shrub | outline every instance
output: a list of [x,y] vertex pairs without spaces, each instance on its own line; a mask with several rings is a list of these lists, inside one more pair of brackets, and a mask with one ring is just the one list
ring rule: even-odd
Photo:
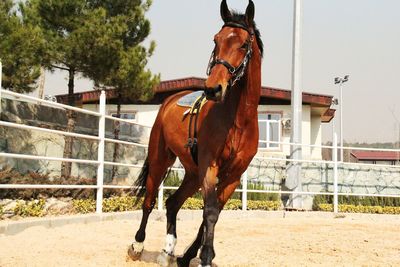
[[4,213],[4,206],[2,205],[0,205],[0,217],[2,217]]
[[247,206],[248,210],[264,210],[268,211],[279,210],[281,207],[281,202],[279,201],[248,201]]
[[237,199],[229,199],[225,205],[224,208],[224,210],[237,210],[242,209],[242,201]]
[[33,200],[28,202],[22,201],[18,201],[18,202],[14,209],[14,214],[17,215],[24,217],[40,217],[44,215],[44,210],[45,202],[44,198],[39,200]]
[[96,208],[96,201],[93,199],[80,199],[76,200],[73,200],[73,207],[75,211],[75,212],[79,213],[83,213],[83,214],[95,212]]
[[182,207],[182,209],[194,210],[198,210],[203,209],[203,201],[202,199],[194,198],[188,198],[185,202]]
[[103,211],[106,212],[115,212],[130,211],[138,209],[138,207],[141,207],[142,200],[138,202],[138,203],[135,207],[136,198],[134,197],[126,196],[124,197],[114,197],[108,198],[103,200]]

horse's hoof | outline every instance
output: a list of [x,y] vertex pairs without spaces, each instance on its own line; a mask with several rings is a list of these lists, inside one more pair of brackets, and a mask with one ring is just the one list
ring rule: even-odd
[[178,266],[176,260],[175,256],[171,255],[170,255],[164,251],[162,251],[159,255],[157,259],[157,263],[161,266],[166,267],[173,267]]
[[137,243],[135,242],[131,244],[128,249],[128,256],[134,261],[136,261],[140,259],[142,253],[144,248],[143,243]]

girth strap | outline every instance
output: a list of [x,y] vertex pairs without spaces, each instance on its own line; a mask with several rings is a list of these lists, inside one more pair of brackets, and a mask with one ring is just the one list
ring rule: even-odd
[[[191,109],[189,114],[190,118],[189,123],[188,137],[188,141],[186,145],[185,144],[185,148],[189,148],[192,158],[196,165],[198,165],[198,154],[197,143],[198,145],[197,136],[197,125],[198,117],[199,115],[202,102],[205,97],[205,96],[204,92],[196,101]],[[194,126],[193,123],[193,118],[194,120]],[[193,136],[192,133],[192,129],[193,131]]]

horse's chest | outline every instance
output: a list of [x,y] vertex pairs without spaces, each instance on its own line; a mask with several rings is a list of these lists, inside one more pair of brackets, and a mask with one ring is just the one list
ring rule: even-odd
[[236,157],[237,153],[241,151],[243,146],[242,145],[243,129],[239,129],[239,128],[234,127],[232,128],[231,128],[226,139],[223,151],[221,156],[222,156],[223,161],[229,161],[234,158]]

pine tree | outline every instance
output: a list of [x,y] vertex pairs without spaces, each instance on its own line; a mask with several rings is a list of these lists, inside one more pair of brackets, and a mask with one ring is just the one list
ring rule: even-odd
[[[45,57],[48,63],[46,67],[51,70],[58,69],[67,71],[69,75],[68,84],[69,104],[74,106],[74,81],[77,73],[92,80],[97,87],[111,87],[117,89],[121,97],[131,97],[143,99],[151,95],[151,89],[158,82],[159,78],[146,69],[147,59],[152,53],[155,46],[153,41],[148,49],[141,45],[150,32],[150,23],[144,15],[151,5],[151,1],[128,0],[27,0],[22,11],[25,20],[32,25],[39,25],[45,39],[48,44]],[[73,138],[65,137],[64,157],[68,158],[72,156],[72,150]],[[66,114],[68,118],[67,131],[73,132],[75,123],[75,114],[70,111]],[[71,172],[71,164],[64,162],[62,168],[62,176],[69,176]]]
[[15,6],[12,0],[2,0],[0,3],[0,59],[3,65],[2,78],[2,87],[14,91],[22,93],[33,91],[36,87],[36,81],[40,75],[40,68],[44,60],[43,56],[46,49],[46,44],[40,28],[36,25],[28,24],[18,15],[21,10],[20,6]]

